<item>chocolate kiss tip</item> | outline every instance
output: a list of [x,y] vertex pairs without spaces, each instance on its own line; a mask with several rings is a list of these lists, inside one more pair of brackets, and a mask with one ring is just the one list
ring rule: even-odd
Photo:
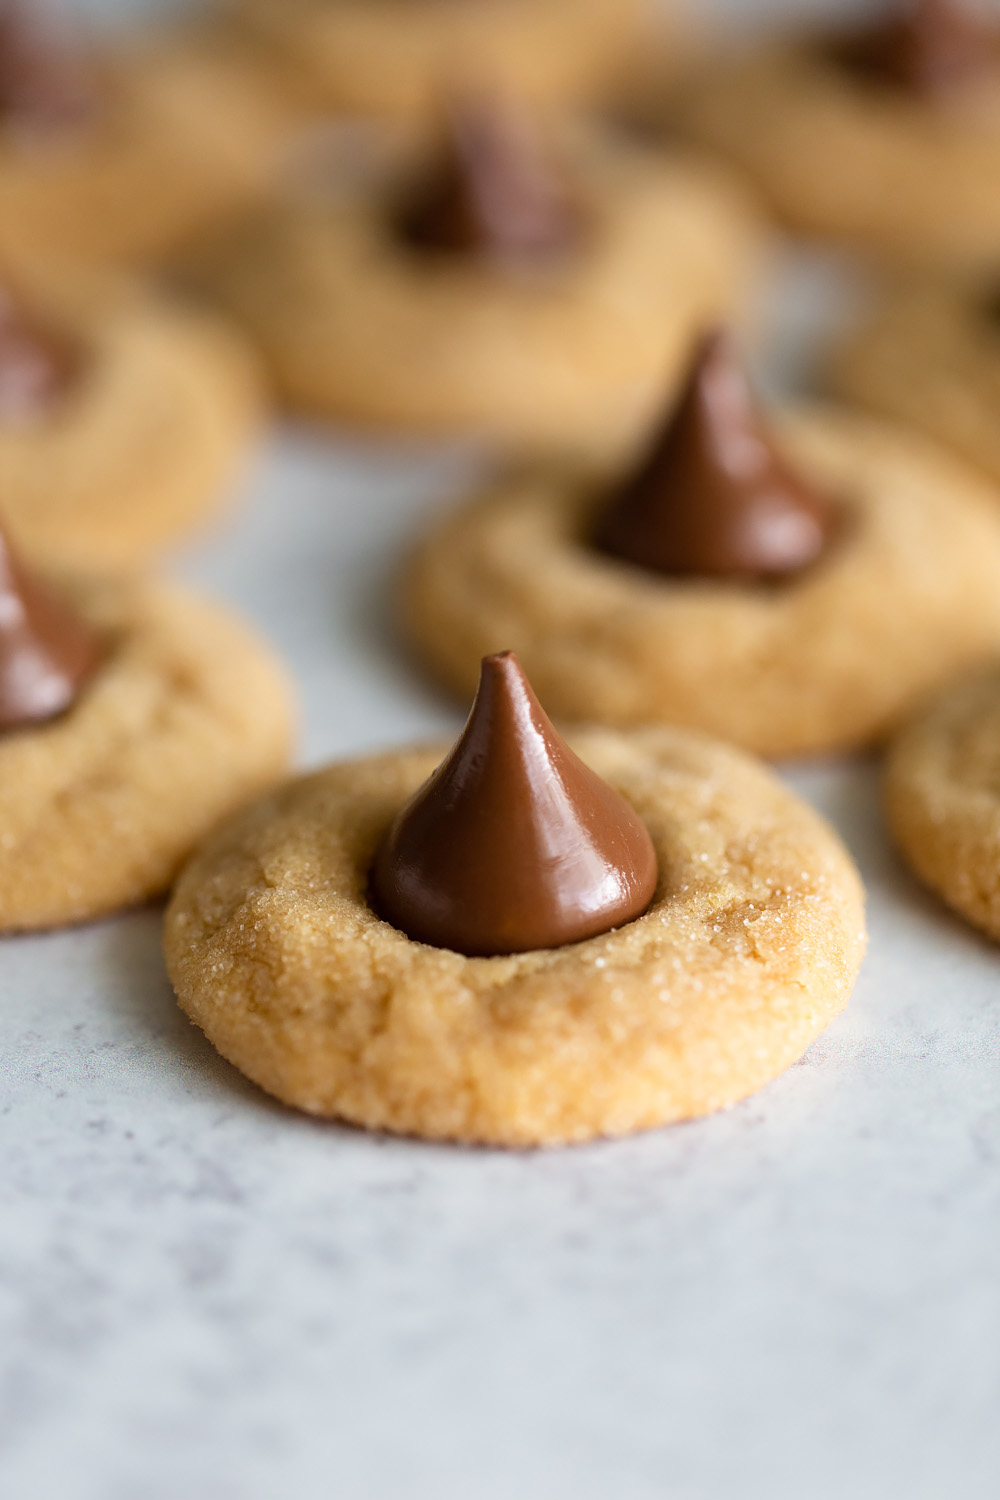
[[579,238],[579,218],[529,116],[505,101],[460,97],[453,102],[448,114],[445,156],[436,172],[420,186],[401,214],[400,227],[404,239],[420,249],[461,254],[478,253],[513,262],[544,258],[571,248]]
[[478,692],[463,733],[443,763],[398,814],[381,842],[372,868],[371,893],[375,911],[414,940],[473,956],[493,956],[561,946],[595,936],[639,918],[653,898],[657,877],[656,855],[647,829],[627,802],[573,754],[542,710],[513,652],[484,658]]
[[715,329],[699,340],[679,401],[655,447],[598,521],[595,542],[607,553],[656,572],[712,578],[754,580],[790,575],[817,561],[831,537],[835,519],[833,507],[792,470],[769,435],[728,335]]
[[4,536],[0,531],[0,731],[9,731],[47,721],[69,708],[101,659],[98,644],[91,630],[53,598],[18,562]]

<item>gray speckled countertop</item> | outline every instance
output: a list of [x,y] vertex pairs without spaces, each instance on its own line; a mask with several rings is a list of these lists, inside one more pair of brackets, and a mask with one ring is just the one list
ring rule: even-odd
[[[921,893],[894,861],[879,824],[875,767],[844,762],[789,773],[842,830],[870,887],[871,952],[850,1008],[799,1064],[756,1098],[718,1117],[631,1140],[547,1154],[500,1154],[385,1140],[296,1117],[268,1100],[221,1060],[175,1008],[159,955],[159,910],[149,909],[82,931],[2,943],[0,977],[0,1494],[12,1500],[762,1500],[993,1500],[1000,1489],[1000,1068],[1000,955]],[[383,620],[384,581],[403,537],[470,465],[461,455],[370,454],[305,433],[288,433],[264,448],[241,511],[179,565],[180,574],[244,608],[285,652],[303,688],[305,762],[446,729],[458,719],[407,671]]]
[[[382,1140],[298,1118],[270,1102],[223,1062],[175,1008],[159,957],[159,911],[146,910],[82,931],[2,944],[1,1262],[2,1494],[17,1500],[269,1500],[273,1496],[358,1499],[745,1500],[995,1496],[1000,1476],[998,1234],[1000,957],[918,891],[896,864],[879,827],[875,768],[844,763],[795,772],[794,779],[839,825],[870,884],[872,949],[852,1005],[800,1064],[758,1097],[722,1116],[629,1141],[548,1154],[507,1155]],[[305,435],[284,437],[265,451],[245,509],[180,570],[248,611],[287,653],[305,691],[307,761],[446,728],[458,721],[406,671],[381,620],[379,592],[393,551],[432,495],[456,482],[461,459],[355,457]]]

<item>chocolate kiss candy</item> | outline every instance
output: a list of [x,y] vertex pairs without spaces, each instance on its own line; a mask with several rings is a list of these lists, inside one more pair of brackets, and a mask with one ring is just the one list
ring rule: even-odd
[[0,532],[0,730],[11,730],[48,720],[68,709],[99,662],[99,645],[89,628],[61,605],[19,565],[5,537]]
[[625,800],[579,760],[557,733],[533,693],[513,652],[484,658],[479,688],[466,728],[445,761],[398,814],[378,848],[372,875],[373,907],[412,939],[473,956],[500,955],[561,946],[601,934],[640,917],[653,897],[657,878],[656,856],[647,829]]
[[0,0],[0,121],[39,131],[61,130],[86,123],[95,109],[93,86],[81,59],[52,17],[46,15],[43,0]]
[[72,374],[72,362],[69,351],[34,326],[20,314],[13,300],[0,285],[0,422],[34,417],[49,407],[62,393]]
[[789,574],[817,560],[833,529],[832,507],[789,468],[769,437],[729,340],[715,332],[702,340],[681,399],[663,434],[646,461],[598,523],[596,542],[602,550],[653,571],[719,578],[750,579]]
[[569,249],[579,240],[579,217],[527,117],[495,103],[464,104],[452,111],[445,158],[438,172],[421,186],[400,217],[402,238],[420,249],[447,253],[482,254],[515,263],[547,257]]
[[987,68],[993,49],[991,31],[980,16],[961,0],[914,0],[884,21],[859,34],[844,50],[845,60],[860,72],[919,95],[932,95],[944,92]]

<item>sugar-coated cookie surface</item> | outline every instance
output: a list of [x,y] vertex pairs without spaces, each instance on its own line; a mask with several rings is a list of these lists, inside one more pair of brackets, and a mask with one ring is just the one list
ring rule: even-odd
[[414,942],[374,914],[366,898],[371,862],[386,825],[440,760],[441,749],[398,753],[340,765],[288,784],[229,822],[189,863],[178,883],[166,917],[166,961],[181,1004],[225,1056],[265,1089],[302,1110],[394,1132],[511,1146],[568,1142],[643,1129],[719,1109],[758,1089],[794,1062],[848,1000],[864,949],[863,895],[855,868],[830,827],[759,764],[731,748],[682,731],[660,730],[627,735],[592,730],[572,737],[573,749],[636,808],[653,839],[661,875],[651,908],[628,926],[565,948],[476,959]]
[[107,655],[80,697],[60,719],[0,735],[0,931],[17,931],[55,926],[102,916],[162,892],[191,848],[226,814],[273,783],[287,767],[293,732],[290,694],[283,671],[271,653],[247,627],[220,608],[166,587],[134,583],[78,586],[64,591],[85,620],[99,631]]
[[576,251],[546,266],[507,274],[486,258],[425,257],[400,242],[394,227],[401,187],[364,193],[340,202],[313,196],[294,199],[256,217],[202,258],[195,273],[248,330],[265,357],[281,397],[294,409],[359,426],[440,435],[469,432],[517,449],[610,450],[631,444],[648,424],[705,323],[739,315],[755,282],[761,243],[757,218],[729,176],[688,155],[668,156],[594,129],[569,130],[564,143],[569,175],[584,204],[588,233]]
[[26,421],[0,422],[0,512],[22,552],[45,567],[102,573],[143,564],[219,510],[244,460],[262,413],[261,379],[256,361],[242,339],[214,315],[149,295],[131,293],[112,281],[76,280],[61,286],[56,280],[38,301],[52,327],[71,343],[78,368],[64,393],[46,410]]
[[925,279],[893,289],[836,352],[831,374],[838,392],[886,416],[905,422],[936,439],[981,469],[1000,486],[1000,328],[1000,281],[967,282]]
[[891,746],[886,767],[885,798],[888,821],[899,847],[922,880],[960,914],[995,938],[1000,940],[1000,672],[995,667],[951,687],[920,710]]
[[844,506],[843,534],[826,556],[800,575],[771,585],[670,577],[618,562],[588,543],[600,498],[591,487],[548,474],[503,480],[485,496],[444,516],[419,544],[401,579],[400,611],[407,638],[441,679],[465,696],[473,689],[480,656],[500,648],[516,650],[542,701],[555,717],[625,726],[667,721],[704,729],[771,757],[813,753],[864,745],[882,737],[917,698],[956,671],[991,655],[1000,644],[1000,534],[993,491],[950,457],[916,437],[844,412],[818,411],[785,419],[776,429],[790,460],[814,486]]

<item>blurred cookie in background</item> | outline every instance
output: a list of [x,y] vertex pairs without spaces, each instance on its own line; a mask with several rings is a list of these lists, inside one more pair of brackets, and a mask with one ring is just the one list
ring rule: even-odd
[[840,344],[831,361],[830,378],[839,393],[880,413],[901,420],[935,438],[1000,482],[1000,265],[996,277],[958,281],[919,278],[886,289],[868,317]]
[[284,669],[258,635],[229,612],[169,586],[138,579],[88,580],[30,569],[0,531],[0,933],[38,930],[106,916],[162,893],[191,848],[224,816],[272,784],[287,769],[294,737],[292,696]]
[[0,271],[0,513],[23,553],[44,565],[101,573],[144,564],[213,515],[225,500],[247,454],[261,417],[261,384],[256,360],[237,333],[217,318],[106,275],[37,272],[14,279]]
[[0,253],[57,255],[67,260],[135,262],[154,259],[248,204],[272,178],[286,138],[281,110],[247,70],[183,32],[97,47],[42,0],[0,0]]
[[440,141],[405,169],[347,192],[313,190],[287,196],[208,249],[192,268],[196,279],[241,321],[265,356],[281,398],[294,410],[360,427],[432,436],[468,434],[513,450],[615,452],[640,438],[682,365],[693,334],[707,319],[738,315],[752,298],[763,242],[756,214],[729,176],[691,155],[651,150],[599,125],[539,117],[507,100],[467,97],[455,103]]
[[1000,23],[963,0],[901,0],[869,23],[770,43],[706,64],[675,90],[664,90],[660,117],[743,169],[781,220],[795,231],[832,240],[895,262],[966,269],[1000,263]]
[[863,889],[851,859],[828,825],[764,767],[726,745],[681,730],[577,731],[568,744],[548,718],[512,652],[482,661],[478,689],[464,732],[452,747],[411,747],[328,766],[287,783],[219,829],[196,853],[179,878],[164,920],[164,957],[181,1006],[225,1057],[263,1088],[295,1108],[380,1131],[505,1147],[551,1146],[654,1127],[718,1110],[753,1092],[792,1064],[849,999],[866,943]]

